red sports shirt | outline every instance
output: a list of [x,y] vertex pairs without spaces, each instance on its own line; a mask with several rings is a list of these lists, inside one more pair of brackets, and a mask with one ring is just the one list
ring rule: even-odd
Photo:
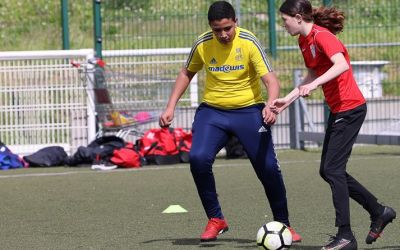
[[[333,64],[330,59],[334,55],[342,52],[348,64],[350,65],[350,60],[349,55],[345,47],[338,38],[327,29],[314,24],[311,32],[306,36],[300,35],[298,42],[307,68],[309,68],[315,72],[317,76],[320,76],[326,72]],[[324,95],[327,103],[332,113],[336,113],[350,110],[359,106],[366,102],[353,76],[351,65],[349,69],[334,79],[322,85]]]

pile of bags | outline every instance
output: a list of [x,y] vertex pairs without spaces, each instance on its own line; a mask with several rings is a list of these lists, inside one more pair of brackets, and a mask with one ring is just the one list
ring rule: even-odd
[[124,141],[122,138],[115,136],[105,136],[97,138],[88,145],[79,147],[73,155],[69,156],[62,147],[56,146],[45,147],[30,155],[21,157],[12,153],[4,144],[0,144],[0,169],[6,169],[22,167],[47,167],[67,165],[72,167],[82,165],[92,165],[93,169],[97,168],[102,169],[110,169],[118,167],[129,168],[135,168],[150,164],[164,165],[165,164],[176,164],[182,162],[189,162],[189,153],[192,140],[192,136],[190,132],[186,132],[180,128],[158,128],[146,131],[144,135],[134,143]]

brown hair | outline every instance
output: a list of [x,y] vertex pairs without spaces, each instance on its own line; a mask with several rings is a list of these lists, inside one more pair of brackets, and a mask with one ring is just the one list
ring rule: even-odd
[[328,7],[312,8],[311,3],[307,0],[287,0],[283,2],[280,8],[280,12],[288,15],[293,17],[298,14],[302,16],[303,20],[307,22],[313,22],[318,25],[326,28],[330,31],[335,34],[339,33],[343,30],[344,26],[344,21],[345,17],[343,12],[338,10],[333,7]]
[[326,28],[330,31],[335,34],[339,33],[343,30],[344,26],[344,21],[345,17],[343,12],[336,9],[337,8],[333,8],[319,7],[321,8],[313,9],[313,11],[312,16],[315,24]]

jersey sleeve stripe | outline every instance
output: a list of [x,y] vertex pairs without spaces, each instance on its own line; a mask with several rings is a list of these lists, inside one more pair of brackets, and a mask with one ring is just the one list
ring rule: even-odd
[[204,42],[212,39],[213,37],[212,31],[207,33],[199,37],[196,41],[192,47],[185,65],[185,66],[187,69],[189,65],[195,51],[199,44],[203,43]]
[[253,35],[249,33],[241,31],[240,32],[239,37],[250,41],[254,43],[254,44],[258,49],[268,70],[270,72],[274,71],[273,70],[271,64],[270,64],[267,56],[260,43],[257,38]]

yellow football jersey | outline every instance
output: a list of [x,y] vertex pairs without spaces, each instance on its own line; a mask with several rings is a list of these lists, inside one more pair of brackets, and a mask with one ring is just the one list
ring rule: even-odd
[[228,44],[223,44],[218,41],[211,31],[205,33],[199,36],[192,48],[185,67],[192,72],[199,72],[204,66],[206,71],[206,80],[203,99],[203,102],[216,107],[227,109],[231,109],[244,107],[263,102],[260,81],[260,77],[273,70],[264,51],[260,43],[253,33],[245,29],[237,27],[235,30],[236,34],[232,42]]

